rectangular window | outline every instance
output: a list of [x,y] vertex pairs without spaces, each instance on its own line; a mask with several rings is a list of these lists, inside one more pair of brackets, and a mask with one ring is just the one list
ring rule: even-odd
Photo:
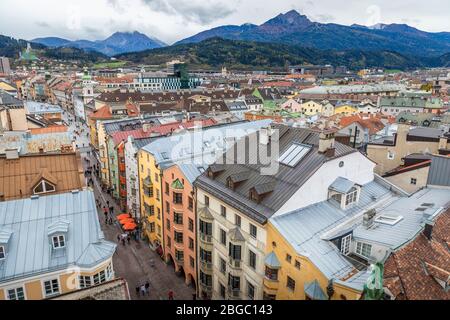
[[297,260],[295,260],[295,269],[296,267],[299,271],[300,270],[301,266],[300,262]]
[[55,295],[60,293],[59,288],[59,284],[58,279],[53,279],[44,282],[45,295],[48,296]]
[[219,257],[219,262],[220,272],[225,275],[226,273],[226,261],[224,259],[220,258]]
[[206,207],[209,207],[209,197],[208,196],[204,196],[204,202]]
[[169,184],[166,182],[165,185],[165,192],[168,196],[170,193]]
[[239,245],[235,245],[231,243],[229,245],[229,255],[232,259],[237,260],[241,260],[241,246]]
[[190,197],[188,199],[188,209],[192,211],[193,209],[193,199],[194,198]]
[[417,183],[417,179],[415,178],[411,178],[410,184],[411,182],[412,185],[416,185]]
[[159,225],[157,225],[157,233],[160,237],[161,235],[161,226]]
[[100,283],[99,274],[95,274],[93,277],[93,279],[94,285],[98,285]]
[[170,248],[171,248],[171,239],[168,235],[167,237],[167,247]]
[[89,287],[92,285],[91,282],[91,277],[89,276],[84,276],[80,275],[79,278],[80,287],[81,289]]
[[356,249],[356,253],[362,256],[367,258],[371,256],[371,253],[372,245],[366,243],[358,242],[357,241]]
[[7,290],[8,300],[25,300],[24,290],[23,287],[16,287],[18,288],[9,289]]
[[155,182],[159,182],[159,177],[158,173],[155,173]]
[[155,232],[155,223],[153,222],[149,224],[150,231],[151,233]]
[[174,212],[174,223],[178,225],[183,225],[183,215],[182,213]]
[[257,227],[252,224],[250,224],[250,235],[254,238],[256,239],[257,237]]
[[221,205],[221,216],[225,218],[226,218],[226,207],[225,207]]
[[201,220],[200,221],[199,225],[200,233],[203,233],[204,235],[211,236],[212,234],[212,224],[210,223],[205,222]]
[[176,231],[174,231],[174,241],[177,243],[182,244],[183,242],[183,233],[180,233]]
[[184,202],[182,201],[183,199],[183,195],[180,193],[175,193],[174,191],[173,196],[173,202],[176,204],[180,204],[180,205]]
[[228,284],[232,290],[240,290],[240,277],[236,276],[231,276],[233,275],[229,274],[229,282]]
[[168,219],[166,219],[166,222],[167,230],[170,230],[170,220]]
[[169,202],[166,201],[166,212],[169,213],[170,213],[170,206]]
[[104,270],[102,270],[102,272],[101,270],[99,274],[100,282],[101,283],[102,283],[106,281],[106,275]]
[[235,215],[235,225],[239,227],[241,227],[241,217],[239,215]]
[[357,190],[355,190],[347,194],[346,195],[346,200],[345,204],[346,206],[350,204],[355,203],[357,200]]
[[266,265],[265,272],[265,277],[271,280],[276,281],[278,280],[278,269],[273,269],[267,266]]
[[200,247],[200,251],[199,255],[200,259],[202,262],[211,263],[212,261],[212,252],[210,251],[205,250],[201,248]]
[[220,240],[221,244],[226,246],[227,237],[226,232],[222,229],[220,229]]
[[287,288],[293,291],[295,290],[295,280],[294,280],[288,276],[287,277]]
[[225,286],[221,283],[219,283],[220,289],[220,295],[222,299],[225,299],[226,297],[226,290]]
[[247,280],[247,295],[250,300],[254,300],[255,290],[254,286],[249,282]]
[[256,255],[253,251],[249,250],[249,266],[254,269],[256,269]]
[[56,249],[65,247],[65,240],[63,235],[58,235],[60,236],[55,236],[51,239],[53,239],[53,248]]
[[5,254],[5,250],[4,246],[0,246],[0,260],[4,259],[6,255]]
[[195,266],[195,262],[194,258],[190,256],[190,264],[191,268],[194,268]]
[[194,221],[190,218],[189,217],[188,223],[188,227],[189,231],[193,232],[194,230]]
[[291,255],[287,254],[286,255],[286,261],[290,263],[291,263],[292,257]]
[[341,243],[341,253],[345,254],[343,255],[348,255],[350,251],[351,238],[351,234],[348,235],[342,238]]
[[194,239],[193,239],[189,237],[189,249],[193,250],[194,248]]
[[156,189],[156,200],[158,200],[159,202],[160,198],[160,193],[159,189]]

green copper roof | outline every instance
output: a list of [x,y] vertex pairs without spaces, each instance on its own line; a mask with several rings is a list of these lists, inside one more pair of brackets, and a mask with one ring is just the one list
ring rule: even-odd
[[173,182],[171,186],[172,188],[181,190],[184,189],[184,185],[181,183],[179,179],[177,179],[174,181]]

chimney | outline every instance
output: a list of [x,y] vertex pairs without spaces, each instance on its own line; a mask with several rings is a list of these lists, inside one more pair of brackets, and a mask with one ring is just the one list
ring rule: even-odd
[[[322,153],[327,154],[328,149],[334,149],[335,139],[335,135],[334,131],[327,130],[323,130],[319,135],[319,153]],[[334,156],[334,152],[333,150],[333,154]]]
[[264,145],[268,145],[270,141],[270,139],[273,133],[273,130],[270,126],[266,128],[261,128],[259,136],[259,140],[260,144]]
[[368,229],[372,226],[375,219],[376,212],[375,209],[371,209],[363,214],[363,226],[367,229]]
[[425,237],[429,240],[433,239],[432,238],[432,234],[434,223],[435,222],[431,219],[431,215],[428,213],[424,213],[423,217],[425,223],[423,233]]
[[40,154],[43,154],[44,152],[44,147],[43,146],[39,146],[39,150],[38,148]]

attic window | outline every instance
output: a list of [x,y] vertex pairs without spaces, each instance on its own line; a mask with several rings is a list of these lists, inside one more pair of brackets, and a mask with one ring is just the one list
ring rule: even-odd
[[33,190],[33,193],[37,195],[38,194],[43,194],[53,192],[57,191],[56,190],[55,186],[44,180],[41,180],[35,187]]
[[229,176],[227,179],[227,187],[233,190],[234,190],[235,185],[231,178]]
[[378,222],[383,224],[394,225],[396,224],[404,218],[401,216],[383,215],[381,215],[375,219],[375,222]]
[[65,246],[65,239],[64,235],[57,235],[52,237],[53,248],[56,249],[64,248]]
[[4,246],[0,246],[0,260],[1,260],[5,259],[6,255],[5,251],[5,247]]
[[356,202],[357,200],[358,190],[356,188],[352,188],[352,190],[348,193],[346,194],[346,198],[345,205],[347,206],[351,204]]
[[252,189],[251,189],[249,193],[249,196],[251,200],[256,202],[259,203],[260,199],[259,195],[257,194],[256,190]]

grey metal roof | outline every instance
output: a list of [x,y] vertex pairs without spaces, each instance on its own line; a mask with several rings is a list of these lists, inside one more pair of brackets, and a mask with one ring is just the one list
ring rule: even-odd
[[[426,219],[435,219],[439,211],[446,207],[450,206],[450,189],[425,188],[408,197],[403,197],[394,202],[381,210],[377,211],[377,216],[383,215],[400,216],[404,218],[394,225],[390,225],[381,223],[375,223],[374,226],[368,229],[361,225],[357,226],[353,231],[353,237],[357,240],[363,240],[372,243],[376,243],[390,248],[395,250],[414,239],[417,234],[422,230]],[[422,204],[430,204],[426,207]]]
[[337,248],[327,240],[322,239],[327,232],[355,216],[369,206],[373,204],[373,197],[377,198],[380,203],[396,197],[396,194],[391,191],[383,185],[374,180],[374,181],[362,186],[358,205],[344,211],[330,201],[325,201],[288,213],[281,215],[273,216],[270,221],[278,231],[291,245],[296,250],[298,254],[306,257],[329,279],[341,279],[346,277],[355,269],[352,263],[343,256]]
[[343,177],[339,177],[330,185],[329,189],[333,190],[340,193],[347,193],[354,187],[355,183]]
[[[28,199],[0,202],[0,228],[10,229],[12,233],[6,257],[0,267],[0,283],[31,276],[42,273],[65,269],[70,266],[91,267],[112,256],[115,251],[116,244],[105,240],[99,222],[93,192],[87,190],[74,193],[69,193],[39,197],[35,199]],[[66,220],[68,224],[65,242],[66,248],[56,254],[52,248],[47,228],[52,228]]]
[[[280,164],[276,175],[261,175],[261,168],[268,166],[259,161],[258,156],[262,147],[270,150],[270,146],[263,146],[259,143],[251,146],[256,150],[242,154],[236,151],[239,147],[235,150],[233,155],[229,151],[224,162],[225,170],[218,173],[214,179],[209,178],[206,174],[200,175],[196,181],[198,187],[208,192],[243,213],[263,224],[279,209],[283,206],[290,197],[326,162],[331,160],[358,151],[340,143],[335,142],[335,156],[330,158],[318,152],[319,133],[306,128],[294,128],[279,124],[274,124],[273,128],[279,130],[279,155],[283,153],[296,143],[311,145],[311,151],[304,156],[295,167]],[[248,198],[250,189],[256,186],[276,182],[272,192],[267,194],[258,204]],[[249,172],[249,178],[241,183],[232,191],[227,185],[227,178],[243,171]],[[242,139],[239,143],[245,144],[245,150],[252,150],[250,146],[250,139]],[[278,156],[271,158],[272,163],[278,163]]]
[[328,298],[323,291],[320,286],[320,285],[317,280],[315,280],[311,282],[305,282],[304,287],[305,294],[310,298],[314,300],[328,300]]
[[432,162],[430,167],[427,184],[429,185],[444,186],[450,186],[450,157],[433,155],[432,158]]
[[278,258],[274,252],[273,251],[266,256],[264,261],[265,265],[266,265],[273,268],[281,268],[281,264]]

